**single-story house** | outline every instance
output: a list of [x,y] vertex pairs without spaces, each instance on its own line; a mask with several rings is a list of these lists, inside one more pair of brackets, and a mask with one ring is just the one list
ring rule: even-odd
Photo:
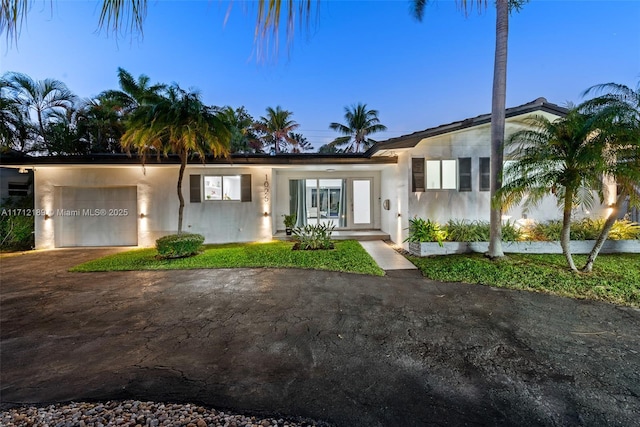
[[[271,240],[284,232],[283,215],[293,213],[297,215],[298,224],[334,223],[336,231],[346,235],[366,232],[400,243],[406,238],[409,219],[416,216],[444,222],[450,219],[489,220],[489,200],[490,114],[486,114],[380,142],[364,153],[325,155],[318,154],[234,155],[229,159],[194,159],[189,162],[182,185],[185,202],[183,230],[204,235],[207,243]],[[2,158],[2,167],[33,169],[35,200],[35,240],[37,248],[126,245],[152,246],[158,237],[177,232],[178,200],[176,189],[179,163],[177,158],[148,159],[144,167],[136,156],[106,154],[102,155],[10,158]],[[543,115],[553,120],[564,115],[565,109],[541,99],[506,110],[506,135],[524,127],[524,119],[532,115]],[[521,206],[504,214],[513,221],[526,217],[538,220],[559,219],[561,214],[553,199],[527,212]],[[604,205],[590,214],[604,216]]]

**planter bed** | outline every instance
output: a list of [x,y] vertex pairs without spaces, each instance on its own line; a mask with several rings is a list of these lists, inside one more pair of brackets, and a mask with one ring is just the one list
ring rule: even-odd
[[[442,248],[437,242],[409,243],[409,244],[409,252],[415,256],[425,256],[470,253],[484,253],[488,251],[489,242],[443,242]],[[562,249],[559,241],[552,241],[548,242],[538,241],[526,241],[524,242],[503,242],[503,252],[508,253],[555,254],[562,254]],[[640,253],[640,240],[606,240],[600,252],[601,253]],[[571,241],[571,250],[573,254],[589,254],[595,243],[594,239],[583,241]]]

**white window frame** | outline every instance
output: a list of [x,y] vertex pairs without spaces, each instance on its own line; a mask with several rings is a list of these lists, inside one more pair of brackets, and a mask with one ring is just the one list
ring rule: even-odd
[[427,191],[450,190],[457,190],[458,184],[458,159],[426,159],[426,169],[425,174]]
[[[238,202],[242,201],[242,175],[203,175],[203,200],[207,202]],[[220,178],[220,197],[218,198],[208,197],[207,190],[207,178]],[[234,195],[233,199],[229,194],[227,190],[225,190],[225,178],[237,178],[238,183],[237,194],[237,199]]]

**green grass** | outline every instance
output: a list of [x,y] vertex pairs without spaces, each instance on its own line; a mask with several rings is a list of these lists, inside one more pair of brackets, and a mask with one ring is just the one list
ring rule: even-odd
[[[421,271],[423,275],[431,279],[446,282],[460,282],[486,285],[503,288],[533,291],[584,299],[600,300],[622,305],[640,307],[640,254],[600,255],[597,259],[592,273],[573,273],[568,270],[565,258],[561,255],[510,254],[507,258],[492,262],[481,254],[464,254],[422,258],[407,256]],[[587,257],[578,255],[574,257],[577,265],[584,265]]]
[[293,242],[241,243],[214,245],[206,245],[203,252],[193,257],[167,260],[156,259],[157,252],[154,248],[134,250],[111,255],[84,263],[74,267],[69,271],[78,272],[144,270],[191,269],[222,268],[294,268],[326,270],[383,276],[384,272],[357,241],[337,241],[334,250],[292,251]]

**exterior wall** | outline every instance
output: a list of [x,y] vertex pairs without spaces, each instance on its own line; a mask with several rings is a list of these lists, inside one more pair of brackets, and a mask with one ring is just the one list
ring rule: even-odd
[[[272,197],[272,168],[239,168],[188,167],[185,173],[185,182],[183,182],[183,194],[185,194],[185,213],[183,230],[204,235],[206,243],[244,242],[264,240],[271,240],[273,234]],[[251,183],[252,195],[251,202],[229,201],[211,201],[203,200],[199,203],[189,203],[189,187],[188,176],[193,174],[208,175],[232,175],[251,174]],[[177,224],[178,199],[175,194],[175,224]],[[265,186],[269,190],[265,201]]]
[[[429,160],[454,160],[467,157],[471,158],[472,191],[446,190],[427,190],[423,192],[413,192],[408,188],[408,206],[407,219],[415,217],[427,218],[443,224],[450,220],[473,220],[489,221],[490,191],[479,191],[479,157],[490,157],[490,123],[454,132],[437,136],[423,140],[413,148],[403,151],[399,158],[398,166],[400,179],[405,181],[408,186],[411,182],[411,158],[422,158]],[[555,197],[549,196],[536,206],[532,207],[516,206],[504,212],[504,219],[513,222],[526,218],[541,222],[562,219],[562,214]],[[590,211],[579,208],[574,211],[575,218],[589,217],[601,217],[606,215],[606,205],[611,197],[607,197],[605,204],[596,206]],[[524,123],[521,118],[507,119],[505,134],[510,135],[524,127]],[[393,241],[400,242],[407,236],[407,231],[403,230],[402,237]],[[609,185],[609,190],[605,194],[615,193],[615,186]],[[551,120],[556,116],[548,115]],[[403,229],[409,225],[403,223]]]
[[[267,168],[217,168],[188,166],[185,172],[182,188],[185,201],[183,231],[203,234],[207,243],[242,241],[252,241],[271,238],[271,229],[270,202],[264,202],[264,184],[266,175],[270,182],[271,170]],[[138,217],[138,246],[154,246],[156,238],[177,232],[179,202],[176,191],[178,165],[141,167],[141,165],[116,167],[66,167],[60,166],[38,167],[35,173],[35,209],[50,212],[66,207],[56,205],[56,187],[66,186],[79,187],[137,186],[137,212],[133,213]],[[252,202],[229,201],[189,203],[189,174],[231,175],[229,174],[252,174]],[[42,214],[35,217],[36,249],[55,248],[54,222],[55,216],[47,218]]]

